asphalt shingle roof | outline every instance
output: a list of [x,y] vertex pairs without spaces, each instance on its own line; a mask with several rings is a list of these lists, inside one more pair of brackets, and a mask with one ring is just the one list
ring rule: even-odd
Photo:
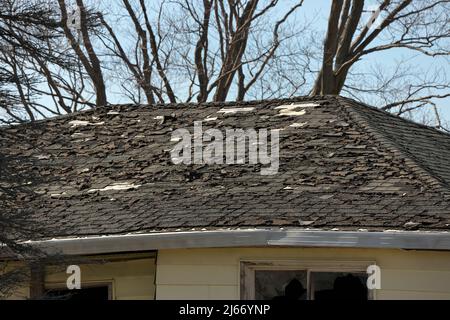
[[[450,230],[450,135],[400,118],[345,98],[328,96],[321,97],[219,104],[115,105],[39,122],[0,129],[0,183],[3,201],[29,211],[38,224],[47,226],[46,237],[97,235],[170,230],[233,228],[244,227],[285,227],[350,230]],[[277,175],[260,176],[261,165],[188,165],[171,163],[170,152],[177,142],[170,140],[173,130],[183,128],[193,131],[193,121],[203,121],[203,130],[233,128],[280,129],[280,165]],[[225,112],[230,108],[245,108],[235,112]],[[293,112],[282,114],[289,105]]]

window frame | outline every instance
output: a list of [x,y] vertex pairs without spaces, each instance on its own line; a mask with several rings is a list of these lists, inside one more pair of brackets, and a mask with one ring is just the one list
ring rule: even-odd
[[[305,271],[307,282],[306,286],[307,292],[307,300],[311,300],[313,294],[311,278],[311,273],[316,272],[333,272],[356,273],[366,273],[368,265],[375,265],[376,261],[370,260],[297,260],[240,260],[240,279],[239,284],[240,300],[255,300],[255,270],[272,270],[276,271],[291,270]],[[376,300],[376,294],[375,290],[368,290],[368,300]]]
[[[103,287],[107,287],[108,289],[108,300],[113,300],[114,294],[114,281],[112,280],[104,280],[98,281],[95,280],[91,281],[86,281],[81,283],[81,289],[88,288]],[[50,290],[68,290],[68,289],[65,283],[57,282],[55,283],[46,283],[45,286],[45,291]],[[72,289],[75,290],[77,289]]]

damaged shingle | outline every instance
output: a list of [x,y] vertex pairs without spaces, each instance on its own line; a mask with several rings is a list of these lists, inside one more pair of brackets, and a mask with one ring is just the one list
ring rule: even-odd
[[99,192],[109,191],[116,190],[114,191],[121,190],[125,190],[136,189],[140,187],[142,185],[138,185],[127,183],[128,182],[124,182],[122,183],[116,183],[112,184],[100,189],[91,189],[87,191],[90,192],[94,192],[101,191]]
[[[15,202],[18,207],[26,205],[37,220],[49,227],[48,237],[153,231],[253,227],[295,227],[348,230],[450,230],[450,165],[450,135],[428,128],[344,98],[328,96],[266,101],[200,104],[174,104],[149,106],[123,105],[103,107],[33,124],[0,128],[0,151],[4,159],[0,165],[0,185],[20,192],[25,185],[32,195],[18,192]],[[172,139],[171,132],[183,127],[192,132],[194,121],[204,121],[204,127],[225,130],[231,128],[280,130],[280,160],[278,173],[271,176],[260,176],[261,164],[228,165],[224,164],[204,165],[174,165],[170,153],[178,139]]]

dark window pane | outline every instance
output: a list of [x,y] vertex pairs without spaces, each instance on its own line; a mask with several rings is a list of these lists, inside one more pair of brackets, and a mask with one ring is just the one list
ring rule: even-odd
[[255,299],[262,300],[270,300],[274,299],[279,300],[289,299],[294,300],[305,300],[307,296],[306,291],[307,275],[306,271],[288,270],[281,271],[263,270],[255,270]]
[[311,272],[311,282],[312,280],[311,288],[314,294],[313,298],[316,300],[330,300],[334,299],[355,300],[368,300],[368,293],[366,285],[367,278],[367,274],[361,273],[349,273],[327,272]]
[[90,287],[79,289],[70,290],[66,289],[52,289],[46,292],[46,299],[53,300],[109,300],[109,290],[108,286],[100,286],[98,287]]

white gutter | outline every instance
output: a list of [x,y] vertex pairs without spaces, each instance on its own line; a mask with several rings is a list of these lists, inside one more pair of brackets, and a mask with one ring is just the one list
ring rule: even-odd
[[357,248],[389,248],[427,250],[450,250],[450,233],[442,232],[398,231],[372,232],[328,231],[292,230],[249,229],[251,230],[228,230],[169,232],[86,237],[82,238],[67,238],[27,242],[50,252],[57,252],[72,255],[144,251],[164,249],[197,248],[253,247],[275,247],[279,246],[296,247],[334,247]]

